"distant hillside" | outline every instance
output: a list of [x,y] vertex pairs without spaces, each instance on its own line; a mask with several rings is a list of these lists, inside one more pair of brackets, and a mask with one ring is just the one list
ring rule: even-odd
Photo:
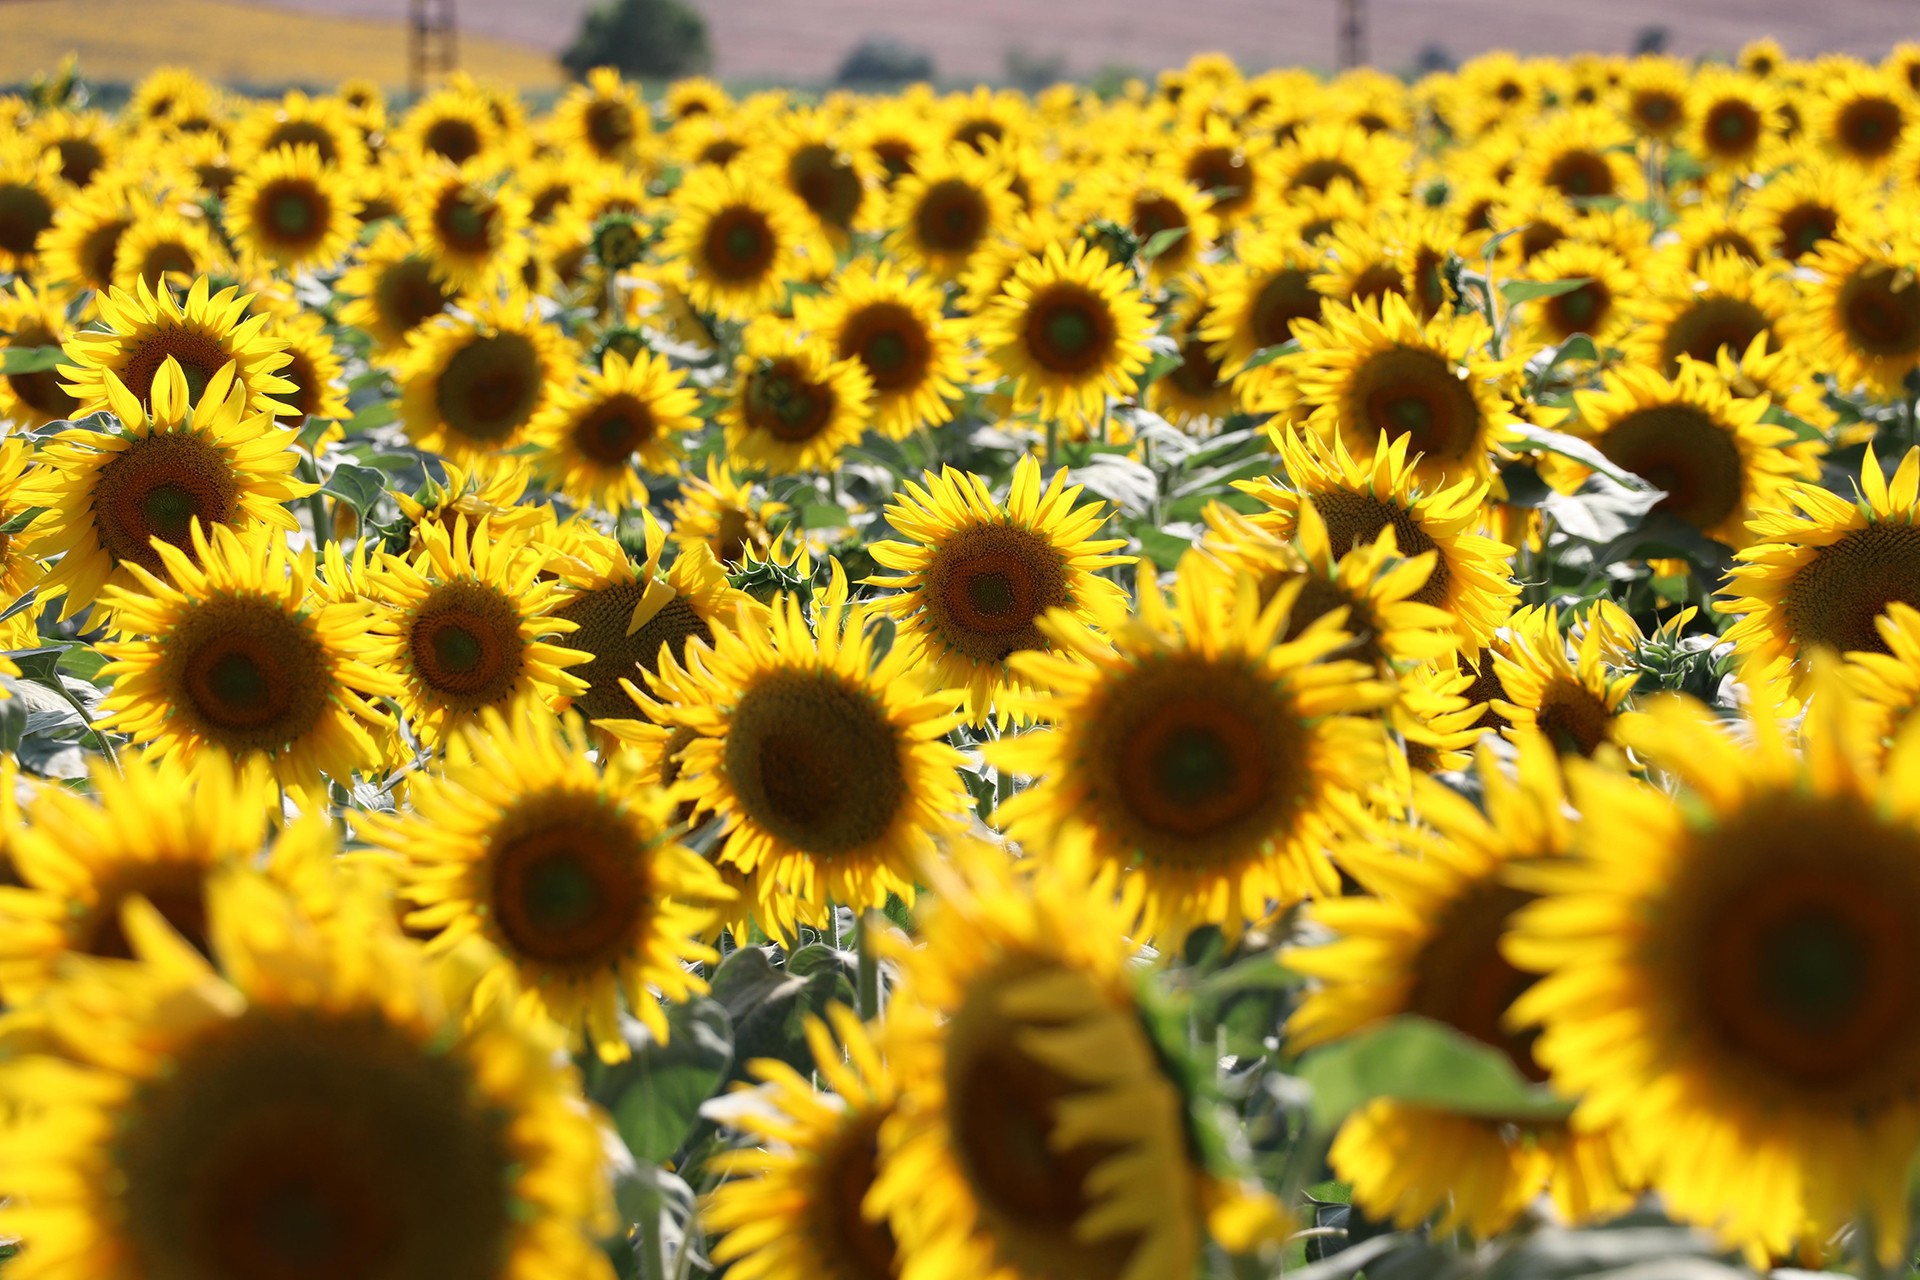
[[[888,35],[932,51],[942,78],[998,77],[1010,49],[1038,58],[1060,56],[1069,74],[1086,75],[1108,63],[1153,69],[1182,62],[1194,52],[1218,48],[1233,54],[1245,65],[1330,64],[1335,52],[1335,0],[872,0],[693,0],[709,19],[720,75],[731,78],[818,81],[830,76],[847,50],[867,35]],[[1372,59],[1389,68],[1408,67],[1428,44],[1439,44],[1458,58],[1499,44],[1529,52],[1625,51],[1644,26],[1667,26],[1675,52],[1730,51],[1755,35],[1771,33],[1796,55],[1835,49],[1876,56],[1899,39],[1920,39],[1920,6],[1913,0],[1558,0],[1370,0]],[[568,44],[591,0],[456,0],[464,30],[556,51]],[[399,15],[405,0],[255,0],[286,8],[337,14]]]
[[[79,52],[83,73],[97,81],[131,81],[160,65],[185,65],[214,80],[248,85],[331,84],[353,76],[367,76],[387,85],[404,85],[406,49],[402,2],[360,6],[365,16],[348,16],[349,6],[314,5],[311,12],[210,0],[0,0],[0,83],[17,82],[55,66],[67,51]],[[460,46],[461,65],[489,79],[529,89],[553,87],[561,76],[548,49],[490,37],[477,26],[465,33]]]

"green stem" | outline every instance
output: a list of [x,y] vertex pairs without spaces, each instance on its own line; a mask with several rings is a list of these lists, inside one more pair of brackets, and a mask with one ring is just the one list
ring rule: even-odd
[[644,1280],[667,1280],[664,1236],[660,1225],[663,1213],[661,1197],[656,1192],[648,1197],[646,1208],[638,1225],[640,1233],[640,1261]]
[[880,1016],[881,1010],[878,958],[874,948],[876,924],[874,918],[878,913],[871,908],[855,914],[855,938],[857,950],[857,992],[859,1013],[863,1021],[871,1022]]
[[1050,472],[1059,466],[1059,428],[1057,420],[1049,418],[1045,426],[1046,451],[1044,460],[1045,468]]
[[[327,517],[324,497],[318,489],[307,496],[309,518],[313,525],[314,550],[317,557],[329,538],[331,527]],[[299,465],[303,480],[316,485],[320,484],[317,463],[312,454],[302,454]]]

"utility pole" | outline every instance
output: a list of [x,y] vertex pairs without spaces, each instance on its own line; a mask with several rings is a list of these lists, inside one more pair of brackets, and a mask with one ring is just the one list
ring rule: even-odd
[[1339,30],[1340,64],[1346,68],[1358,67],[1367,61],[1365,0],[1337,0],[1339,11]]
[[424,93],[430,83],[452,71],[456,64],[456,33],[455,0],[409,0],[410,12],[409,37],[409,91],[416,100]]

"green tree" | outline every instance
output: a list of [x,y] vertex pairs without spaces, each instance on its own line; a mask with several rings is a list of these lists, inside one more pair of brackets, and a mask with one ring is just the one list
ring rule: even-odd
[[711,53],[705,19],[683,0],[611,0],[586,14],[580,31],[571,46],[560,57],[561,66],[578,79],[597,66],[610,66],[630,77],[669,78],[705,72],[711,65]]

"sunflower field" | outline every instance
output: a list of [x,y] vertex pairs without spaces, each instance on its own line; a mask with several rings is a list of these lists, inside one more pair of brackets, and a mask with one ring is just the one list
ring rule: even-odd
[[693,80],[652,99],[603,70],[544,109],[463,77],[403,106],[369,83],[253,101],[163,69],[109,113],[65,70],[0,105],[0,1271],[12,1280],[1624,1280],[1913,1274],[1920,1141],[1920,49],[1800,62],[1760,40],[1729,61],[1490,55],[1412,83],[1374,71],[1245,73],[1214,55],[1120,91],[733,95]]

